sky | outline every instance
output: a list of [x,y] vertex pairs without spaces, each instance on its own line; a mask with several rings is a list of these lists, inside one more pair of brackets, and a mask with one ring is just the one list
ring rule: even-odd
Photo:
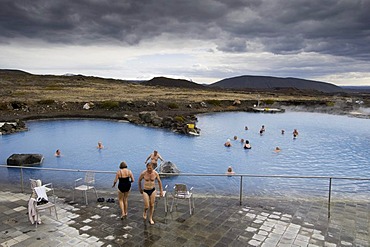
[[35,74],[79,74],[128,80],[148,80],[158,76],[184,79],[199,83],[213,83],[226,78],[244,75],[252,75],[300,78],[328,82],[339,86],[350,85],[370,85],[370,0],[109,0],[0,0],[0,69],[19,69]]

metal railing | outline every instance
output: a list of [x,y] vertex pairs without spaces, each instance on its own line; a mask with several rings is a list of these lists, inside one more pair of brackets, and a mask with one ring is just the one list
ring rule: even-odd
[[[332,180],[342,180],[365,181],[370,181],[370,178],[366,177],[348,177],[326,176],[304,176],[282,175],[266,175],[244,174],[204,174],[182,173],[161,173],[159,174],[168,177],[175,176],[179,176],[190,177],[188,176],[197,177],[240,177],[239,198],[239,204],[242,205],[243,195],[243,178],[271,178],[282,179],[280,178],[289,179],[307,179],[328,180],[328,218],[330,218],[330,210],[332,191]],[[109,174],[115,174],[116,171],[88,170],[78,169],[70,169],[48,168],[32,167],[16,166],[0,165],[0,168],[15,168],[20,170],[20,181],[22,193],[24,193],[24,173],[23,175],[25,169],[36,170],[52,171],[71,172],[91,172]]]

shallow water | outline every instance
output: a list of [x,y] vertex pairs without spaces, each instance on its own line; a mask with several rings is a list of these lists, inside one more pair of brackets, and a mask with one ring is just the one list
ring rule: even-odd
[[[185,136],[160,129],[144,127],[115,121],[93,120],[72,120],[36,121],[28,122],[29,132],[0,136],[0,162],[5,164],[7,158],[13,153],[41,153],[46,157],[41,167],[80,169],[90,169],[106,171],[116,171],[121,160],[125,160],[137,179],[141,171],[145,168],[144,160],[156,148],[164,158],[176,164],[182,173],[209,174],[224,174],[230,164],[237,174],[269,175],[320,176],[356,177],[370,177],[370,160],[369,155],[370,133],[369,120],[326,114],[288,112],[281,114],[260,114],[240,112],[230,112],[213,114],[199,115],[197,126],[202,129],[200,137]],[[297,195],[303,193],[327,195],[328,180],[259,178],[243,178],[244,193],[263,195],[287,193]],[[185,182],[203,192],[239,194],[240,177],[175,177],[163,180],[171,186],[177,182]],[[61,186],[72,186],[75,178],[82,174],[54,172],[26,171],[26,177],[37,177],[52,181]],[[333,180],[334,191],[343,194],[351,194],[355,191],[357,196],[365,195],[370,188],[369,181],[341,181]],[[109,188],[114,178],[114,174],[97,174],[97,182],[100,187]],[[19,172],[12,169],[1,169],[0,180],[13,180],[19,177]],[[239,138],[248,139],[252,146],[252,150],[244,150]],[[229,137],[232,141],[233,147],[227,148],[222,145]],[[55,149],[62,149],[62,158],[54,157]],[[298,128],[299,138],[293,139],[292,130]],[[99,151],[96,147],[98,141],[102,141],[105,148]],[[267,131],[261,136],[258,131],[263,124]],[[283,149],[278,153],[273,152],[276,145]],[[281,134],[281,129],[285,129],[285,135]],[[237,141],[232,140],[234,136],[238,137]],[[134,189],[138,187],[135,182]],[[249,129],[245,130],[246,124]]]

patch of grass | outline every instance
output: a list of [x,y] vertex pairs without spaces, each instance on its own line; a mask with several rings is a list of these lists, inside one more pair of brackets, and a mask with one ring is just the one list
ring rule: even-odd
[[221,106],[221,101],[219,100],[215,100],[211,99],[213,100],[206,100],[205,102],[210,105],[217,106]]
[[170,109],[178,109],[179,107],[180,106],[176,103],[169,103],[168,106]]
[[119,107],[119,102],[117,101],[104,101],[100,103],[100,105],[102,108],[109,109],[114,109]]
[[24,96],[28,93],[24,92],[13,92],[12,95],[17,97],[18,96]]
[[43,105],[50,105],[54,103],[55,103],[55,101],[51,99],[44,99],[46,100],[41,100],[37,101],[38,104]]
[[326,106],[330,107],[334,107],[335,106],[335,102],[331,101],[327,101],[326,104]]
[[63,87],[58,85],[48,85],[50,86],[46,86],[45,89],[46,90],[63,90]]

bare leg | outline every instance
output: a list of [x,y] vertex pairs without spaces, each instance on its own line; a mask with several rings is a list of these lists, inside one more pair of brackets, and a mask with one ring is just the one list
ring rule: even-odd
[[142,196],[143,195],[144,204],[144,208],[143,217],[145,221],[147,217],[147,211],[149,207],[149,197],[147,193],[146,192],[143,192]]
[[121,217],[124,216],[125,209],[124,206],[124,194],[122,192],[118,191],[119,207],[120,205],[121,213]]
[[127,216],[128,212],[128,200],[129,192],[124,192],[126,193],[123,193],[124,195],[123,199],[124,203],[124,215]]
[[149,221],[151,225],[152,223],[152,226],[155,222],[153,220],[154,209],[156,196],[156,191],[155,191],[151,194],[150,199],[150,208]]

